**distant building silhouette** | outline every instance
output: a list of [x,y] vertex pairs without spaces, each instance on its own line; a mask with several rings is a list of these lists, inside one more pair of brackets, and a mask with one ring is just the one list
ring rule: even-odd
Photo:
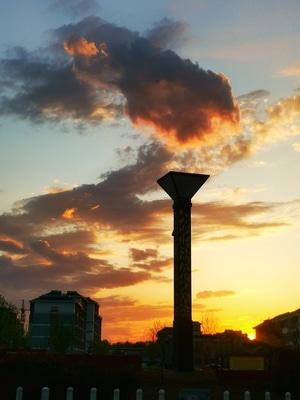
[[278,315],[271,319],[267,319],[260,324],[254,327],[256,334],[256,340],[270,345],[278,347],[282,347],[294,349],[299,349],[300,345],[300,309],[297,310]]
[[90,352],[90,343],[96,340],[101,340],[101,327],[102,319],[99,313],[99,304],[90,298],[81,295],[75,291],[70,291],[63,293],[57,290],[53,290],[30,301],[29,332],[31,339],[31,347],[33,350],[56,351],[57,347],[63,352],[75,354],[86,353]]
[[[228,362],[228,357],[233,354],[246,353],[247,349],[246,348],[249,344],[249,340],[247,334],[243,334],[242,331],[226,330],[222,333],[210,334],[203,334],[201,330],[201,323],[193,320],[193,362],[195,368],[204,366],[213,363],[217,364],[221,363],[223,367],[227,367]],[[157,332],[158,343],[160,344],[162,356],[162,362],[165,367],[169,367],[172,365],[173,349],[172,343],[173,337],[173,327],[165,327]]]

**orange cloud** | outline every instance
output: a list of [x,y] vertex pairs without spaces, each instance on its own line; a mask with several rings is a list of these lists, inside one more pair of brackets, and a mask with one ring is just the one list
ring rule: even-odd
[[239,109],[237,104],[233,99],[228,79],[222,74],[215,74],[210,71],[197,70],[193,71],[195,76],[189,80],[187,76],[189,72],[189,64],[183,63],[184,67],[178,78],[166,77],[158,81],[144,80],[136,84],[136,101],[130,96],[126,109],[127,113],[133,124],[152,127],[155,134],[169,143],[189,146],[197,143],[214,144],[220,141],[219,132],[227,125],[232,134],[238,133],[239,121]]
[[223,290],[217,291],[213,291],[209,290],[211,291],[205,291],[199,292],[196,294],[196,298],[199,299],[218,297],[233,296],[237,293],[235,291]]
[[[231,141],[233,136],[239,137],[240,108],[234,98],[229,80],[221,73],[203,69],[197,64],[188,59],[184,59],[166,46],[171,43],[180,41],[182,24],[162,21],[143,38],[136,32],[107,23],[98,17],[91,17],[72,25],[66,26],[55,31],[56,42],[50,48],[61,49],[62,42],[67,54],[72,57],[72,66],[59,58],[59,53],[52,58],[48,56],[48,48],[37,58],[33,53],[31,57],[18,52],[4,63],[1,70],[8,87],[14,87],[14,91],[0,98],[0,108],[7,112],[36,121],[73,120],[76,124],[100,122],[109,119],[123,118],[125,113],[134,125],[150,128],[151,132],[165,143],[172,146],[194,148],[195,144],[209,146]],[[31,68],[31,59],[34,59],[35,68]],[[44,78],[36,80],[36,75]],[[35,82],[34,86],[27,83]],[[244,151],[239,146],[238,151]]]
[[[83,37],[73,35],[64,40],[64,47],[68,54],[74,57],[74,61],[72,70],[75,77],[88,85],[88,92],[96,91],[99,97],[99,87],[105,87],[106,90],[101,92],[98,104],[93,104],[93,109],[90,115],[94,117],[101,117],[108,114],[102,110],[101,104],[110,104],[112,99],[116,100],[115,106],[122,105],[122,112],[125,112],[133,124],[153,129],[155,135],[161,138],[166,142],[189,147],[195,143],[208,144],[219,142],[220,138],[219,132],[224,128],[232,134],[238,133],[240,116],[238,103],[234,100],[229,80],[223,74],[204,70],[187,59],[183,59],[174,52],[157,47],[149,40],[145,38],[134,38],[130,44],[122,44],[122,38],[115,39],[106,35],[106,40],[96,47],[94,42],[89,42]],[[89,36],[99,39],[104,36],[95,33]],[[87,62],[81,58],[84,56],[95,56]],[[107,95],[106,101],[100,97]]]
[[0,238],[0,250],[5,251],[9,253],[24,253],[26,250],[24,244],[19,241],[13,239],[5,236],[4,236]]
[[286,76],[295,76],[300,75],[300,63],[299,63],[292,66],[286,68],[281,71],[281,75]]
[[133,261],[138,262],[143,261],[150,258],[156,258],[158,255],[158,251],[155,249],[148,249],[142,250],[134,248],[131,248],[130,251],[131,256]]
[[284,139],[288,137],[299,135],[300,131],[297,121],[300,115],[300,96],[297,95],[284,98],[274,104],[268,104],[266,97],[267,93],[263,91],[257,91],[241,97],[242,121],[245,130],[247,130],[251,135],[251,140],[250,144],[253,150],[265,143],[274,141],[280,139]]
[[92,207],[91,206],[91,211],[93,211],[99,208],[100,207],[99,203],[98,205],[96,205]]
[[265,109],[267,113],[271,119],[277,122],[292,122],[295,117],[300,115],[300,96],[292,96],[290,97],[284,98],[284,99],[280,101],[274,106],[269,106]]
[[66,219],[72,219],[74,218],[74,214],[76,210],[75,208],[68,208],[63,212],[62,217]]
[[66,38],[64,42],[64,48],[67,53],[72,56],[76,56],[80,55],[89,56],[95,55],[99,53],[99,51],[96,46],[94,42],[88,42],[85,38],[81,37],[77,37],[71,36],[73,37]]

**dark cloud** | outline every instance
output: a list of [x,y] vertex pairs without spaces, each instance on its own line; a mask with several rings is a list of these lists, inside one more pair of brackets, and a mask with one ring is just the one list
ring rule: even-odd
[[[102,175],[99,184],[81,185],[76,189],[37,196],[18,203],[10,212],[0,215],[0,248],[2,252],[0,263],[0,280],[2,289],[24,291],[37,295],[42,291],[48,291],[58,286],[61,290],[71,290],[75,287],[88,295],[102,289],[125,287],[149,280],[165,282],[164,272],[173,266],[172,258],[162,254],[161,245],[172,243],[172,226],[167,226],[162,222],[167,215],[170,219],[172,211],[170,199],[163,200],[151,198],[152,192],[160,190],[156,182],[157,178],[165,174],[164,166],[170,155],[162,146],[155,142],[142,146],[137,153],[135,163]],[[283,223],[271,217],[274,212],[278,213],[286,205],[282,203],[253,202],[242,204],[232,204],[220,202],[193,203],[193,239],[220,240],[224,235],[241,236],[259,235],[268,230],[283,227]],[[128,244],[128,259],[112,263],[114,246],[117,242]]]
[[127,47],[141,36],[139,33],[130,30],[125,27],[120,27],[106,21],[98,17],[90,16],[76,23],[64,25],[52,31],[53,38],[55,43],[60,44],[61,49],[62,48],[64,41],[73,37],[78,38],[83,37],[89,42],[95,43],[96,47],[103,43],[108,43],[114,46]]
[[158,251],[155,249],[148,249],[142,250],[134,248],[131,248],[130,250],[130,254],[133,261],[136,262],[144,261],[150,258],[156,258],[158,255]]
[[259,99],[265,98],[270,96],[270,92],[263,89],[259,89],[242,95],[238,97],[237,98],[238,101],[248,101],[246,102],[261,100]]
[[[101,222],[102,226],[106,226],[113,230],[124,232],[126,225],[129,232],[138,231],[141,221],[150,228],[154,221],[152,214],[155,210],[156,204],[141,199],[140,197],[157,189],[156,179],[165,173],[164,164],[170,157],[169,153],[155,141],[140,147],[135,164],[125,166],[119,170],[111,171],[101,175],[102,181],[97,184],[83,185],[68,191],[48,194],[31,198],[19,203],[12,218],[13,227],[7,227],[8,230],[20,228],[24,230],[24,224],[36,226],[49,226],[53,227],[66,225],[67,226],[78,225],[82,222]],[[3,215],[4,224],[7,216]]]
[[[7,87],[14,88],[1,96],[1,114],[13,114],[39,122],[51,119],[60,120],[66,118],[93,122],[116,118],[125,112],[133,123],[152,127],[158,136],[163,136],[166,140],[183,144],[195,141],[210,141],[210,135],[216,135],[223,122],[236,126],[239,121],[239,110],[233,98],[230,85],[226,77],[220,74],[204,70],[189,60],[180,58],[175,52],[158,46],[166,45],[181,30],[181,24],[165,20],[148,32],[147,39],[125,28],[117,27],[96,17],[89,17],[77,23],[64,26],[53,32],[54,44],[31,54],[22,49],[18,49],[0,64],[2,79]],[[71,56],[68,61],[61,54],[63,45],[66,52]],[[53,53],[50,58],[50,48]]]
[[138,303],[138,301],[130,298],[128,296],[124,297],[114,295],[112,296],[105,296],[101,298],[101,304],[106,307],[119,307],[123,308],[127,307],[134,306]]
[[[169,269],[173,267],[173,258],[168,258],[162,257],[161,259],[153,260],[147,262],[139,263],[135,263],[131,265],[135,268],[136,268],[147,271],[150,271],[158,273],[158,272],[162,272],[167,269]],[[157,279],[160,280],[160,278]]]
[[[88,249],[92,250],[92,244],[97,241],[96,232],[92,230],[87,227],[84,228],[76,227],[76,230],[66,230],[60,233],[55,233],[44,236],[40,236],[41,240],[49,242],[53,248],[70,252],[74,251],[74,243],[76,243],[76,250],[79,252],[87,251]],[[103,249],[102,251],[98,250],[98,254],[106,255],[107,251]]]
[[[158,143],[152,142],[148,145],[143,145],[138,151],[135,164],[116,171],[107,172],[97,185],[83,185],[75,189],[38,196],[18,202],[11,212],[0,215],[0,248],[5,255],[0,266],[0,275],[1,287],[18,289],[22,288],[33,292],[35,287],[39,290],[49,290],[54,287],[60,287],[64,290],[70,290],[76,286],[82,288],[85,293],[90,293],[103,288],[125,287],[152,279],[159,279],[154,275],[171,266],[170,260],[160,255],[158,249],[154,252],[146,251],[153,257],[144,265],[134,264],[128,267],[110,263],[111,252],[106,243],[99,242],[99,235],[105,234],[111,240],[116,240],[115,235],[122,241],[132,238],[138,238],[142,242],[144,237],[148,239],[153,235],[151,229],[155,230],[155,215],[158,204],[139,199],[140,196],[157,189],[156,178],[164,173],[162,170],[164,163],[170,156]],[[153,164],[151,170],[146,166]]]
[[165,18],[154,25],[153,29],[146,30],[145,35],[155,47],[159,48],[168,49],[173,48],[180,47],[188,41],[188,38],[184,36],[187,29],[187,25],[179,21],[175,21]]
[[173,258],[162,257],[157,249],[152,249],[148,248],[144,250],[135,248],[130,248],[129,250],[131,259],[132,261],[131,266],[138,269],[155,272],[161,272],[166,269],[170,269],[173,265]]
[[[38,55],[34,56],[21,49],[15,49],[15,53],[10,52],[10,58],[1,61],[0,66],[2,72],[5,76],[6,82],[6,87],[9,87],[9,92],[14,91],[14,96],[2,95],[0,101],[0,112],[2,115],[9,114],[14,114],[22,118],[30,119],[40,123],[47,121],[59,120],[69,118],[76,120],[86,120],[90,118],[93,121],[92,115],[101,103],[100,97],[88,82],[83,83],[77,79],[72,71],[71,64],[58,64],[45,59]],[[107,112],[119,113],[118,106],[108,104],[106,107]],[[104,119],[99,114],[97,120]]]
[[32,251],[42,256],[40,264],[29,265],[21,265],[25,261],[34,260],[29,253],[26,259],[14,262],[11,257],[3,256],[0,257],[0,270],[1,286],[22,292],[25,291],[33,293],[38,293],[42,291],[46,291],[54,287],[59,287],[63,290],[71,290],[75,287],[80,287],[87,293],[93,293],[97,290],[105,288],[126,287],[151,279],[151,273],[143,271],[133,271],[128,268],[117,268],[105,260],[91,258],[86,254],[81,253],[70,254],[60,253],[51,248],[49,244],[45,244],[41,242],[38,242],[32,247]]
[[[171,140],[182,144],[197,141],[210,141],[210,136],[216,133],[213,124],[217,121],[225,121],[233,125],[238,123],[238,110],[233,99],[230,86],[226,78],[219,74],[203,70],[189,60],[183,60],[175,53],[169,50],[159,51],[144,39],[139,39],[129,48],[128,62],[123,66],[122,71],[116,83],[126,98],[126,110],[133,123],[149,125],[153,127],[156,133]],[[113,54],[113,58],[119,58],[119,54]]]
[[26,252],[26,250],[23,245],[23,244],[11,239],[6,237],[2,237],[1,239],[0,237],[0,251],[16,254],[22,254]]
[[[292,215],[284,220],[279,220],[273,217],[274,213],[284,209],[287,203],[271,202],[251,202],[239,204],[233,204],[223,201],[221,202],[214,202],[198,204],[193,205],[193,215],[194,223],[198,226],[205,226],[208,230],[196,233],[196,236],[200,235],[209,240],[223,240],[223,236],[220,227],[222,227],[222,231],[226,233],[226,239],[239,237],[240,238],[260,235],[264,232],[273,230],[285,227],[292,223],[291,219]],[[229,236],[226,231],[231,231]]]

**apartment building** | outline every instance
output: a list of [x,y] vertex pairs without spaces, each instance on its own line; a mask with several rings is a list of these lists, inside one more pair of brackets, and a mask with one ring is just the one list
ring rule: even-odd
[[265,320],[260,324],[254,327],[256,334],[256,340],[264,343],[272,345],[278,347],[284,347],[294,349],[300,349],[300,309],[297,310],[278,315],[271,319]]
[[82,354],[89,353],[91,343],[95,340],[101,340],[101,327],[102,319],[99,313],[99,304],[90,298],[83,296],[75,291],[68,291],[64,293],[55,289],[50,292],[42,295],[30,301],[29,332],[31,339],[31,348],[34,350],[41,350],[51,352],[58,351],[59,348],[61,352],[72,354]]

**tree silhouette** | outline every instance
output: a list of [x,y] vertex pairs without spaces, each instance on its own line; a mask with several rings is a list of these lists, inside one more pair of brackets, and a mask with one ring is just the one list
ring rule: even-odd
[[202,315],[201,326],[201,330],[203,334],[213,334],[217,333],[218,328],[219,324],[217,317],[211,312],[204,312]]
[[22,323],[21,322],[18,317],[19,311],[16,306],[6,301],[4,297],[0,294],[0,348],[11,350],[15,350],[19,348],[24,346],[25,342],[25,337]]

